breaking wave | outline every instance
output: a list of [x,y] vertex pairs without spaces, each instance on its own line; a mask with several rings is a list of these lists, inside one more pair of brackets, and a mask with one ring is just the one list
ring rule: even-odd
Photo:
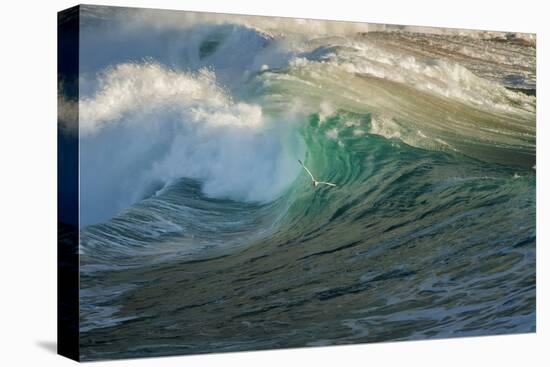
[[[343,343],[363,341],[529,331],[534,324],[533,251],[535,240],[535,121],[536,111],[534,38],[481,32],[421,32],[417,29],[348,26],[342,34],[323,27],[287,20],[283,27],[275,21],[234,18],[234,22],[152,17],[125,24],[100,11],[86,13],[83,20],[79,114],[79,127],[63,126],[80,136],[82,342],[85,358],[132,355],[114,341],[87,348],[85,343],[110,338],[108,329],[127,324],[131,347],[158,345],[159,340],[135,339],[148,321],[164,325],[181,347],[155,349],[160,354],[208,351],[219,326],[205,315],[217,315],[221,303],[228,327],[237,331],[245,314],[247,322],[262,324],[267,333],[228,333],[219,344],[220,350],[323,344],[337,334]],[[300,158],[319,180],[335,182],[337,187],[312,189],[309,177],[296,161]],[[306,315],[311,322],[298,329],[277,321],[280,315]],[[196,310],[193,320],[178,324]],[[155,304],[157,298],[178,300]],[[366,293],[368,301],[354,302]],[[311,337],[322,334],[326,341]],[[303,332],[299,338],[288,337]]]

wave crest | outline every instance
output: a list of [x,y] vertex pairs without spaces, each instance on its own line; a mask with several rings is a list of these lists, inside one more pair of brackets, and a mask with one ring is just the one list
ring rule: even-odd
[[209,196],[224,197],[247,201],[268,201],[274,199],[293,181],[299,170],[294,161],[300,146],[300,140],[288,123],[271,119],[263,115],[262,108],[258,105],[234,101],[217,83],[213,73],[205,69],[192,73],[177,71],[152,62],[118,64],[100,75],[95,92],[80,101],[82,207],[82,223],[86,225],[106,219],[135,202],[153,193],[168,182],[181,177],[196,179],[203,182],[203,192]]

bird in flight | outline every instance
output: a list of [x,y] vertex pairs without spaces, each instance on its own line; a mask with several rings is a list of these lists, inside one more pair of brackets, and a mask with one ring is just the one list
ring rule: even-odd
[[317,181],[307,167],[303,164],[301,160],[297,159],[300,164],[309,175],[311,178],[313,187],[317,187],[317,186],[322,184],[334,187],[336,184],[328,182]]

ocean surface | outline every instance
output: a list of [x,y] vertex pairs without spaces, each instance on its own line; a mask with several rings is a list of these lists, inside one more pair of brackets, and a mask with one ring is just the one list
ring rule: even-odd
[[[80,345],[83,360],[186,354],[535,332],[536,51],[534,35],[362,24],[140,10],[82,7],[80,86],[80,127],[65,126],[67,132],[80,134],[81,225],[80,230]],[[336,183],[337,187],[314,187],[297,160],[301,159],[318,180]]]

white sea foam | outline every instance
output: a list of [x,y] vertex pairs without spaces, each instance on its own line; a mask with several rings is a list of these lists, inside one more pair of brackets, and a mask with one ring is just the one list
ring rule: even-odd
[[82,223],[88,224],[103,220],[158,189],[158,185],[180,177],[194,178],[204,182],[203,190],[207,195],[249,201],[267,201],[276,197],[292,182],[299,172],[294,158],[299,155],[300,141],[285,120],[274,121],[263,116],[261,107],[254,104],[236,102],[216,82],[214,74],[206,69],[193,74],[173,70],[156,63],[125,63],[108,69],[100,75],[95,92],[81,100],[80,109],[81,153],[81,177]]
[[502,86],[479,77],[459,63],[443,59],[424,58],[400,51],[358,38],[345,39],[339,38],[325,41],[337,46],[329,47],[321,46],[322,52],[314,51],[304,57],[295,58],[290,62],[291,66],[299,68],[309,68],[311,63],[328,63],[347,72],[373,76],[410,86],[417,89],[472,105],[477,107],[510,111],[516,111],[520,108],[533,112],[535,108],[535,98],[508,90]]
[[[105,28],[83,26],[80,93],[81,175],[84,225],[109,218],[131,204],[157,191],[168,181],[183,177],[201,180],[206,195],[252,201],[269,201],[282,193],[299,173],[295,160],[302,148],[300,138],[294,133],[293,122],[310,113],[318,113],[321,123],[338,111],[349,111],[372,116],[371,127],[350,120],[343,123],[360,134],[366,131],[422,147],[452,147],[458,140],[484,145],[489,141],[499,145],[532,147],[534,143],[534,118],[536,98],[508,90],[496,81],[481,77],[451,57],[432,57],[436,50],[429,57],[407,48],[399,33],[357,34],[363,31],[386,30],[385,26],[273,18],[233,17],[193,13],[147,12],[132,11]],[[60,106],[75,106],[75,102],[60,93]],[[60,116],[61,126],[71,129],[64,121],[74,121],[73,115]],[[491,35],[474,32],[467,35],[480,41]],[[119,19],[110,14],[95,14],[95,19]],[[469,57],[484,57],[470,48],[465,54]],[[531,57],[527,54],[521,68],[530,67]],[[144,55],[153,55],[151,61],[143,61]],[[338,135],[328,131],[328,137],[338,139]],[[85,19],[90,16],[84,6]]]

